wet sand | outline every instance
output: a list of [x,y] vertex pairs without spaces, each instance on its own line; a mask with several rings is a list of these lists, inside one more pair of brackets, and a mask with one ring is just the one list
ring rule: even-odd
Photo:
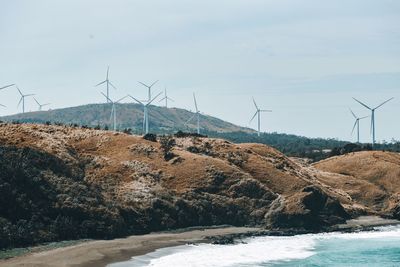
[[130,260],[131,257],[146,254],[155,251],[156,249],[181,245],[189,243],[194,243],[207,242],[206,238],[220,236],[235,234],[257,232],[263,229],[257,228],[233,227],[226,227],[224,228],[218,228],[195,230],[191,230],[182,232],[156,233],[106,241],[91,241],[68,247],[54,249],[52,250],[29,254],[6,260],[0,261],[0,266],[19,267],[52,267],[56,266],[61,267],[98,267],[117,262]]

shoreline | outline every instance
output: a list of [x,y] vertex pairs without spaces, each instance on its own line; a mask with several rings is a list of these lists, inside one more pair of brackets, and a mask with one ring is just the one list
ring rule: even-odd
[[97,267],[128,260],[135,256],[144,255],[161,248],[173,247],[190,243],[205,243],[210,242],[211,238],[231,235],[256,233],[263,230],[262,228],[238,227],[225,227],[219,227],[205,228],[185,231],[181,229],[177,231],[167,232],[153,233],[112,240],[89,241],[73,246],[53,249],[51,250],[28,254],[5,260],[0,260],[0,266],[15,267],[48,267],[52,266],[67,267],[73,266],[88,267]]
[[[105,266],[109,264],[127,261],[133,257],[147,254],[155,251],[158,249],[178,246],[187,244],[204,243],[231,244],[235,240],[247,237],[265,235],[281,235],[286,233],[288,235],[305,234],[307,232],[301,231],[270,231],[263,228],[236,227],[226,226],[217,226],[208,228],[196,228],[180,229],[168,232],[160,232],[147,234],[112,240],[89,241],[67,247],[63,247],[44,251],[31,253],[13,258],[4,260],[0,260],[0,266],[15,267],[27,266],[38,267],[60,266],[61,267],[77,266],[84,267]],[[356,219],[349,220],[344,224],[333,226],[329,232],[354,232],[370,230],[375,227],[395,225],[400,224],[400,220],[393,220],[381,218],[377,216],[363,216]]]

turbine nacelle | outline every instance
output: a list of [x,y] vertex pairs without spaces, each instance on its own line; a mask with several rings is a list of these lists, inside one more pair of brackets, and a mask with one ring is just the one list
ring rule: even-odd
[[150,102],[151,98],[152,100],[151,95],[151,88],[160,80],[157,80],[150,85],[148,85],[142,82],[138,81],[138,83],[139,83],[146,87],[147,89],[148,87],[148,100],[146,100]]
[[272,110],[263,110],[259,108],[254,98],[253,97],[253,102],[256,109],[256,112],[255,113],[251,119],[249,123],[251,123],[257,115],[258,117],[258,136],[260,136],[261,128],[261,121],[260,117],[262,112],[272,112]]
[[[133,100],[142,105],[144,110],[143,111],[144,116],[143,123],[143,131],[146,135],[149,131],[149,121],[148,110],[148,106],[162,94],[162,92],[161,92],[152,99],[149,99],[149,101],[141,101],[134,97],[130,95],[127,96],[133,99]],[[154,83],[153,84],[154,86]]]
[[[390,101],[394,99],[394,97],[391,98],[385,101],[379,105],[374,108],[369,107],[369,106],[364,103],[353,97],[354,100],[366,108],[371,111],[371,125],[372,141],[372,145],[375,145],[376,140],[375,139],[375,111]],[[352,112],[354,116],[355,116],[353,112]]]
[[116,90],[117,89],[109,79],[109,65],[107,68],[106,79],[103,81],[95,85],[95,87],[99,86],[103,84],[106,84],[106,95],[107,103],[109,103],[109,86],[113,87]]

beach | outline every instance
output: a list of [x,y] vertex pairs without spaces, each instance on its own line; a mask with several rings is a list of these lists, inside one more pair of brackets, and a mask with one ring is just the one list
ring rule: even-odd
[[[262,228],[236,227],[223,226],[219,227],[195,229],[185,229],[168,232],[153,233],[144,235],[131,236],[126,238],[112,240],[90,241],[67,247],[59,248],[41,252],[32,253],[6,260],[0,261],[0,266],[15,267],[48,267],[52,266],[69,267],[75,266],[84,267],[94,267],[105,266],[108,264],[130,260],[132,257],[146,254],[161,248],[173,247],[186,244],[203,243],[208,243],[212,238],[242,234],[253,235],[258,235],[266,230]],[[346,224],[336,226],[331,229],[333,230],[351,232],[370,229],[372,227],[394,225],[398,225],[400,221],[386,219],[375,216],[363,216],[356,219],[349,220]]]
[[60,248],[52,250],[29,254],[6,260],[0,261],[0,266],[15,267],[52,267],[56,266],[63,267],[68,267],[77,266],[84,267],[105,266],[111,263],[128,260],[135,256],[146,254],[160,248],[177,246],[189,243],[202,243],[207,242],[207,238],[236,234],[255,233],[259,232],[262,228],[232,227],[201,229],[164,233],[154,233],[145,235],[131,236],[127,238],[103,241],[93,241],[85,242],[75,246]]

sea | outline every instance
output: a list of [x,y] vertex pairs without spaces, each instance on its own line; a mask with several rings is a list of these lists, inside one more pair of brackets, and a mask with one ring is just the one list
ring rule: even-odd
[[134,257],[129,261],[108,265],[112,267],[214,267],[255,267],[276,266],[280,267],[297,266],[313,266],[317,267],[336,266],[400,266],[400,226],[375,227],[373,230],[353,233],[331,233],[309,234],[286,237],[275,237],[271,236],[247,238],[235,244],[229,245],[219,245],[207,244],[187,245],[170,248],[164,248],[142,256]]

